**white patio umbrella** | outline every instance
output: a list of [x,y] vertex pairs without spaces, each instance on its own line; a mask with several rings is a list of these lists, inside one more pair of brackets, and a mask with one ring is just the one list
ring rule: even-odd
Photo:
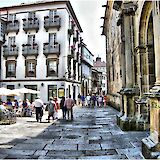
[[0,95],[3,96],[15,96],[19,95],[19,93],[15,91],[2,87],[1,89],[0,87]]
[[25,88],[15,89],[13,90],[20,93],[26,93],[37,94],[41,92],[34,90],[30,89],[23,87]]

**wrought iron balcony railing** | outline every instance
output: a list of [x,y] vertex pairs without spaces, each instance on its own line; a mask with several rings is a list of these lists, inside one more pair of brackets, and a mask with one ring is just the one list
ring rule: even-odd
[[11,46],[4,45],[3,48],[3,56],[6,57],[13,56],[18,57],[19,47],[18,47],[15,45],[9,45]]
[[58,57],[60,54],[60,44],[56,43],[57,44],[49,43],[44,43],[43,52],[45,56],[48,56],[50,54],[56,54]]
[[20,24],[18,20],[13,20],[15,21],[7,21],[6,30],[4,31],[8,34],[10,32],[16,32],[16,35],[19,31],[19,24]]
[[22,55],[25,57],[31,55],[35,55],[37,57],[39,53],[38,54],[39,48],[39,47],[37,43],[33,43],[35,44],[23,44],[22,47]]
[[37,33],[39,29],[39,21],[36,17],[34,18],[23,19],[23,30],[26,32],[30,30],[36,30]]
[[59,30],[61,26],[61,18],[57,15],[58,16],[54,16],[54,19],[49,17],[49,16],[44,17],[44,27],[46,30],[47,31],[51,28],[57,28]]

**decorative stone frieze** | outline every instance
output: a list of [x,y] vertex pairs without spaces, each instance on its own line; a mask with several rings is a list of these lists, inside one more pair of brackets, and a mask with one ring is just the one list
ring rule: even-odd
[[123,95],[139,95],[140,91],[138,87],[133,87],[135,88],[125,88],[121,90],[120,89],[120,94]]
[[114,1],[113,8],[114,9],[118,11],[120,10],[122,3],[122,1],[120,0],[116,1]]
[[123,13],[126,15],[130,15],[128,16],[132,15],[135,15],[135,13],[137,9],[137,5],[133,2],[127,2],[123,3]]
[[160,86],[156,86],[152,88],[150,93],[147,93],[147,95],[150,99],[150,104],[149,102],[150,108],[150,136],[143,139],[142,142],[142,152],[146,159],[147,158],[157,158],[158,154],[155,153],[158,153],[160,150]]

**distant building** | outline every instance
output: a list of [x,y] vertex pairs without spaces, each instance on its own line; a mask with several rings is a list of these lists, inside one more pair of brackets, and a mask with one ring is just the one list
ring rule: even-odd
[[[0,8],[1,16],[1,21],[6,24],[5,30],[1,30],[1,34],[5,34],[5,44],[3,40],[3,36],[0,37],[0,41],[3,43],[1,57],[2,64],[1,79],[1,86],[3,86],[11,89],[24,87],[40,91],[40,95],[43,101],[47,102],[50,96],[57,97],[68,96],[70,93],[75,100],[80,91],[81,83],[81,56],[80,33],[82,30],[77,18],[69,1],[42,1],[40,2],[27,4],[23,4],[15,6]],[[23,96],[33,102],[35,95],[27,94]]]
[[84,43],[82,43],[82,53],[81,51],[82,55],[81,59],[82,63],[81,65],[82,67],[82,79],[81,94],[83,94],[85,97],[87,94],[91,94],[92,92],[92,83],[91,79],[92,75],[93,59],[93,54],[92,54]]
[[96,61],[94,61],[93,68],[99,72],[101,72],[101,77],[100,75],[101,79],[102,80],[100,80],[102,84],[101,83],[99,87],[100,89],[100,90],[103,94],[107,94],[107,82],[106,67],[106,62],[100,60],[102,59],[99,57],[98,58],[97,56]]
[[101,94],[102,90],[101,85],[102,87],[102,72],[99,71],[93,68],[92,69],[92,93],[95,94],[99,94],[97,95]]

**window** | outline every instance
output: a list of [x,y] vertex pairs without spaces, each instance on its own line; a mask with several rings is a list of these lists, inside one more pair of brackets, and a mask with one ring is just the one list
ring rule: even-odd
[[[37,94],[25,93],[24,94],[24,99],[27,99],[31,102],[33,102],[37,96]],[[24,85],[24,87],[29,89],[36,90],[37,90],[37,85]]]
[[57,85],[49,85],[48,88],[48,99],[49,101],[49,97],[57,97]]
[[67,64],[68,68],[68,78],[71,78],[71,58],[72,57],[68,56]]
[[47,59],[47,76],[57,76],[58,74],[58,66],[57,59]]
[[6,77],[16,77],[16,61],[12,60],[8,60],[10,61],[6,61]]
[[36,60],[26,60],[26,77],[36,77]]
[[49,13],[49,18],[53,19],[53,10],[50,10]]
[[15,36],[11,37],[9,37],[8,41],[8,45],[10,49],[10,51],[12,51],[14,46],[15,46]]
[[28,18],[30,18],[34,19],[35,17],[35,12],[29,12],[28,14]]
[[34,44],[35,42],[35,35],[28,35],[28,44]]
[[12,21],[12,23],[15,19],[16,21],[16,14],[9,14],[8,17],[8,21]]
[[56,44],[56,33],[49,33],[49,43],[52,44]]

